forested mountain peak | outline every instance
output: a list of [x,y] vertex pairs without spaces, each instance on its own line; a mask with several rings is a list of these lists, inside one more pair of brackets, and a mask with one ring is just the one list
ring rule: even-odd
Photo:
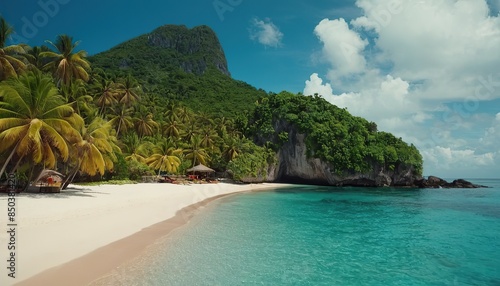
[[143,59],[155,64],[160,69],[166,71],[180,69],[187,73],[192,73],[198,75],[205,73],[211,67],[216,69],[226,75],[230,76],[226,58],[222,47],[215,32],[209,27],[205,25],[195,27],[190,29],[183,25],[164,25],[147,34],[142,35],[118,45],[107,51],[97,54],[90,59],[106,68],[119,68],[123,70],[136,69]]

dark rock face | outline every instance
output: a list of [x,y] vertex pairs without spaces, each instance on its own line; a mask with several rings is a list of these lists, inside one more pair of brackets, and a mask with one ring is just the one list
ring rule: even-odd
[[418,176],[412,166],[408,166],[401,164],[397,165],[393,170],[389,170],[378,164],[374,163],[370,171],[364,173],[354,172],[341,172],[341,176],[335,170],[335,164],[330,164],[312,156],[307,156],[307,149],[305,141],[306,135],[300,133],[292,126],[286,122],[276,122],[275,129],[277,132],[286,131],[289,135],[289,141],[283,144],[278,153],[278,157],[277,164],[269,167],[267,177],[243,179],[246,182],[279,182],[320,185],[343,186],[376,187],[393,186],[393,187],[444,188],[474,188],[483,187],[461,179],[450,183],[438,177],[431,176],[426,179]]
[[415,184],[417,187],[424,188],[487,188],[487,186],[480,185],[474,184],[470,182],[463,179],[458,179],[451,182],[447,182],[447,181],[438,177],[432,176],[430,176],[426,179],[422,178],[422,179],[416,181]]
[[215,32],[207,26],[200,26],[189,29],[184,26],[170,25],[166,25],[155,30],[147,36],[147,43],[151,46],[173,51],[172,57],[178,62],[178,67],[188,73],[203,74],[209,66],[214,67],[226,75],[230,76],[226,58],[222,47]]
[[[289,136],[289,141],[283,144],[278,153],[277,165],[270,168],[266,178],[261,181],[323,185],[340,186],[355,186],[372,187],[395,186],[414,186],[414,181],[421,178],[416,175],[412,167],[399,164],[392,170],[385,169],[384,166],[374,163],[370,171],[362,173],[356,172],[336,172],[336,166],[313,156],[308,156],[305,140],[306,135],[300,133],[291,125],[284,121],[276,122],[274,127],[277,133],[284,131],[288,132]],[[248,182],[255,182],[255,178],[249,178]]]

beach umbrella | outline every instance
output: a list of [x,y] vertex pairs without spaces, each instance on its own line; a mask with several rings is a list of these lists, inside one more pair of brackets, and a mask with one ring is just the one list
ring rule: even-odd
[[188,169],[187,168],[187,172],[192,172],[192,173],[196,172],[203,173],[211,173],[216,171],[202,164],[200,164],[192,168]]

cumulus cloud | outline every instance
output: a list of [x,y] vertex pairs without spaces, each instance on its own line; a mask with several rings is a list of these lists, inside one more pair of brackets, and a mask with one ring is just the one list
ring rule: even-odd
[[337,76],[342,76],[354,73],[360,73],[365,70],[366,62],[362,53],[368,42],[364,40],[355,32],[351,31],[344,19],[333,20],[324,19],[317,25],[314,31],[318,38],[323,44],[323,51],[325,59],[330,62],[333,68],[333,73]]
[[[481,107],[500,97],[500,52],[500,14],[492,13],[492,7],[496,7],[498,0],[447,0],[439,1],[417,0],[400,1],[396,0],[357,0],[356,5],[364,11],[362,16],[348,23],[343,19],[323,19],[313,30],[323,47],[322,55],[330,67],[323,76],[313,73],[305,84],[304,95],[318,93],[334,104],[348,109],[352,113],[376,122],[381,130],[392,132],[419,147],[424,157],[425,168],[436,169],[440,166],[459,166],[466,167],[495,165],[500,172],[500,147],[489,143],[500,138],[500,127],[494,124],[490,126],[482,125],[474,118],[480,116]],[[486,130],[483,138],[474,134],[473,130]],[[500,114],[495,114],[494,121],[500,123]]]
[[274,47],[278,47],[282,45],[283,34],[276,25],[272,23],[270,19],[261,20],[257,18],[253,18],[250,30],[250,38],[255,41],[256,41],[265,46]]

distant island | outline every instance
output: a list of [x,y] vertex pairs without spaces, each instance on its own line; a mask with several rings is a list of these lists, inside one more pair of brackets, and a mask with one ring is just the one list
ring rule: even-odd
[[1,180],[14,173],[20,185],[28,186],[44,169],[54,169],[64,175],[64,186],[74,181],[123,180],[139,180],[143,177],[164,174],[185,174],[186,170],[200,163],[209,166],[220,175],[244,182],[284,182],[344,186],[422,186],[423,159],[416,147],[386,132],[378,131],[376,123],[367,121],[329,103],[318,94],[312,95],[267,92],[231,78],[224,52],[215,33],[207,25],[190,29],[184,26],[167,25],[121,44],[105,52],[89,57],[69,35],[60,35],[47,46],[6,45],[13,28],[0,17],[0,144]]

